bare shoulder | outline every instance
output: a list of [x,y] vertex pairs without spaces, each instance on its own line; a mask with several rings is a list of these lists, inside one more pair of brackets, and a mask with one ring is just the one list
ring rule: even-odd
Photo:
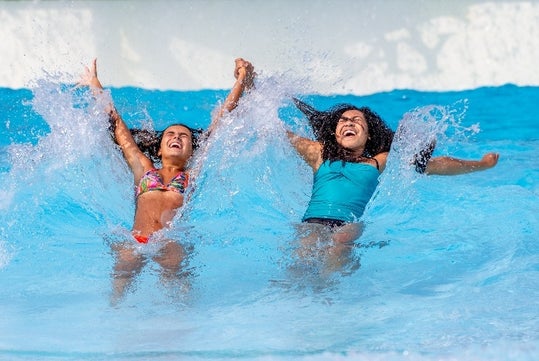
[[288,131],[287,134],[290,141],[296,150],[305,161],[316,171],[320,165],[322,161],[322,145],[320,142],[316,141],[303,137],[299,136],[292,132]]
[[378,154],[373,157],[378,163],[380,172],[381,172],[385,169],[387,161],[387,158],[389,154],[389,152],[383,152]]

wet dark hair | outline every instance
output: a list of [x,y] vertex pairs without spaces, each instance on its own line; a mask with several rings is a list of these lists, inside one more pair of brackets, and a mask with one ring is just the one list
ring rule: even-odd
[[[203,133],[203,129],[194,129],[182,123],[175,123],[168,126],[163,131],[157,131],[149,129],[133,128],[129,129],[139,149],[155,163],[162,161],[158,155],[158,154],[164,131],[172,126],[181,126],[186,128],[190,131],[192,138],[192,146],[193,150],[197,149]],[[114,140],[115,140],[114,133],[115,128],[112,120],[109,129]]]
[[357,110],[363,113],[367,123],[368,128],[369,138],[366,143],[364,152],[362,158],[371,158],[382,152],[389,152],[394,134],[394,133],[382,119],[379,115],[367,107],[359,107],[349,104],[339,104],[326,111],[320,111],[296,98],[293,98],[296,107],[306,115],[313,130],[314,135],[319,142],[323,144],[322,156],[323,160],[327,160],[358,161],[351,158],[350,151],[338,144],[335,135],[335,131],[342,114],[349,110]]
[[423,174],[425,174],[428,163],[431,158],[437,142],[433,140],[426,145],[426,147],[420,150],[419,153],[414,155],[413,163],[415,167],[416,172]]

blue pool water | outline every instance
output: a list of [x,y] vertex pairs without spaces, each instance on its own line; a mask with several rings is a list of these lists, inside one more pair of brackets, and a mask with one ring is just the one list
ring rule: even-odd
[[[214,135],[205,152],[194,161],[201,170],[193,195],[168,233],[191,249],[184,279],[176,286],[161,284],[157,267],[150,262],[126,297],[116,308],[109,305],[110,277],[113,259],[109,246],[130,229],[134,210],[131,175],[107,133],[105,119],[91,111],[92,105],[82,92],[48,79],[37,82],[32,89],[1,89],[0,163],[0,360],[231,360],[536,360],[539,356],[539,159],[539,123],[536,118],[539,88],[508,85],[457,92],[422,92],[402,90],[363,96],[327,96],[302,94],[300,86],[279,77],[267,77]],[[341,101],[372,107],[396,130],[400,123],[408,137],[396,144],[378,190],[365,215],[366,229],[353,253],[352,260],[339,271],[329,272],[319,263],[299,265],[294,253],[299,223],[309,197],[312,174],[290,147],[284,136],[285,126],[309,136],[307,123],[291,105],[289,95],[298,95],[322,109]],[[131,126],[145,124],[150,120],[158,130],[177,119],[196,127],[206,127],[214,104],[224,98],[225,91],[152,91],[139,88],[115,88],[111,91],[119,110]],[[476,159],[490,150],[501,153],[498,166],[488,171],[453,177],[421,176],[408,169],[406,159],[416,145],[434,135],[439,139],[436,153]]]

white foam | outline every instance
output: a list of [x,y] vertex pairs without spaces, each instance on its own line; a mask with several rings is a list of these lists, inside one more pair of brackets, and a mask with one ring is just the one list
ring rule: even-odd
[[424,90],[457,90],[511,83],[519,85],[539,85],[539,73],[532,71],[539,60],[539,1],[493,1],[467,0],[450,3],[413,0],[405,2],[342,1],[331,7],[322,1],[294,2],[279,0],[268,2],[237,1],[233,2],[174,2],[161,1],[2,2],[0,10],[1,35],[0,52],[6,65],[0,69],[0,86],[19,88],[41,75],[41,69],[56,70],[79,75],[81,62],[86,63],[93,57],[99,57],[100,73],[105,85],[184,90],[230,88],[232,80],[231,73],[234,58],[241,56],[252,60],[257,67],[269,73],[291,72],[312,78],[312,91],[323,93],[344,93],[365,94],[401,88]]
[[8,250],[8,248],[5,241],[0,240],[0,270],[4,268],[10,261],[12,257],[12,255]]

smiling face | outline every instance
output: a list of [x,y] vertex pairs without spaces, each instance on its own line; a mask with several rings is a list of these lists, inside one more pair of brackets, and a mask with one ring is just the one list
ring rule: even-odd
[[171,125],[163,131],[162,139],[160,145],[160,149],[158,155],[162,158],[179,158],[184,161],[188,160],[192,156],[193,150],[192,133],[187,127],[180,125]]
[[347,149],[362,154],[369,136],[369,129],[364,114],[358,110],[348,110],[343,113],[337,124],[335,132],[335,137],[338,144]]

